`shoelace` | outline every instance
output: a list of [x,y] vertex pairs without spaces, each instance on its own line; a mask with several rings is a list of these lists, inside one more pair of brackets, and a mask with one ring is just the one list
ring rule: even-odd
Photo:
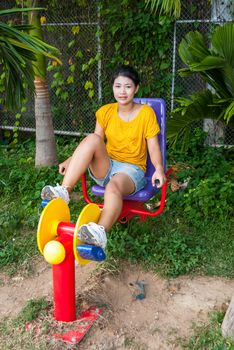
[[96,224],[97,223],[91,222],[87,225],[93,226],[97,228],[97,230],[95,230],[95,234],[97,234],[98,238],[98,240],[101,244],[101,242],[105,244],[106,242],[106,235],[104,226]]

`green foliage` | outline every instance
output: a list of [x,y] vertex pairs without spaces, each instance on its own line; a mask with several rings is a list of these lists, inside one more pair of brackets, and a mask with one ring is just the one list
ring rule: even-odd
[[155,264],[159,264],[159,271],[167,276],[173,277],[190,272],[197,266],[202,254],[203,250],[200,246],[194,246],[191,238],[187,236],[180,232],[180,229],[171,229],[170,234],[164,237],[160,237],[159,241],[157,242],[156,251],[154,254]]
[[198,325],[193,328],[195,328],[194,333],[191,337],[187,343],[187,341],[182,344],[182,348],[185,350],[199,350],[203,349],[210,350],[234,350],[234,343],[231,339],[223,338],[221,332],[221,326],[224,316],[223,312],[217,311],[210,314],[210,322],[207,324]]
[[179,144],[182,150],[187,150],[190,141],[193,135],[193,127],[194,123],[199,121],[208,117],[212,119],[219,119],[219,115],[222,111],[222,105],[219,106],[219,113],[217,116],[217,108],[215,109],[213,105],[213,96],[210,90],[205,90],[195,93],[189,98],[178,98],[177,101],[179,104],[179,106],[173,110],[172,116],[168,119],[167,126],[167,137],[171,148]]
[[127,259],[130,261],[135,263],[141,261],[155,270],[165,276],[173,276],[173,277],[190,272],[197,266],[203,249],[199,246],[194,245],[191,237],[183,233],[180,227],[172,229],[171,224],[167,225],[157,222],[155,223],[151,222],[144,223],[144,229],[142,229],[142,224],[135,222],[131,226],[124,230],[118,226],[111,230],[108,242],[108,252],[111,252],[111,256],[117,257],[123,259]]
[[[53,114],[56,120],[62,120],[63,125],[65,130],[67,126],[67,110],[69,109],[71,113],[72,122],[70,126],[72,130],[82,132],[91,132],[94,128],[95,121],[93,116],[99,106],[96,92],[97,90],[96,68],[101,56],[96,51],[96,46],[94,49],[91,40],[87,40],[85,27],[73,26],[67,35],[68,39],[67,44],[65,44],[64,36],[59,36],[58,38],[60,47],[62,45],[63,59],[63,65],[61,66],[54,60],[48,62],[47,70],[51,80],[51,87],[54,92],[54,104],[52,107]],[[80,103],[77,106],[77,96],[79,96]]]
[[[232,208],[233,188],[230,182],[233,170],[231,160],[234,151],[222,149],[216,149],[203,145],[204,135],[198,128],[187,153],[175,150],[169,152],[169,162],[176,166],[183,164],[176,173],[178,180],[182,182],[190,177],[187,188],[173,193],[168,189],[166,208],[163,214],[158,217],[142,222],[136,217],[125,226],[115,224],[108,234],[108,243],[107,247],[108,261],[112,259],[126,259],[134,263],[141,263],[165,276],[173,277],[183,274],[199,272],[204,274],[225,276],[233,278],[234,250]],[[5,269],[11,267],[11,273],[23,266],[28,266],[28,262],[38,253],[36,242],[36,228],[42,210],[40,196],[41,189],[46,184],[54,184],[61,181],[62,176],[58,174],[58,167],[34,169],[33,155],[35,150],[34,142],[29,140],[16,145],[13,149],[6,146],[0,147],[0,163],[2,174],[0,182],[0,195],[2,199],[0,214],[0,267]],[[79,141],[63,138],[58,138],[58,148],[61,162],[70,155]],[[72,222],[76,222],[79,213],[86,203],[82,200],[77,201],[71,200],[70,205]],[[211,184],[215,188],[210,188],[207,184]],[[75,190],[80,190],[80,183]],[[192,189],[198,189],[198,193]],[[155,198],[153,202],[159,200]]]
[[[63,61],[63,65],[59,65],[53,60],[49,61],[47,69],[49,78],[54,95],[52,109],[55,120],[66,128],[67,122],[66,118],[68,109],[72,119],[70,128],[77,132],[89,132],[93,130],[95,121],[94,114],[100,106],[113,100],[113,95],[111,83],[111,77],[116,66],[123,63],[129,63],[137,68],[142,78],[142,82],[139,96],[149,96],[153,97],[161,95],[169,99],[170,83],[171,78],[169,54],[171,42],[171,35],[172,24],[169,18],[151,13],[149,9],[146,10],[144,0],[136,2],[131,0],[116,2],[103,0],[99,2],[100,8],[100,26],[94,27],[94,32],[87,36],[87,31],[84,26],[77,26],[69,27],[68,32],[63,31],[61,36],[61,28],[51,27],[44,27],[48,31],[53,31],[57,46],[61,47]],[[56,6],[56,1],[50,1],[52,13],[60,13],[62,4]],[[82,12],[84,7],[78,1],[73,0],[74,6]],[[67,11],[64,7],[63,15],[66,16]],[[77,106],[77,96],[79,96],[79,103]],[[95,45],[93,40],[95,37]]]
[[[58,174],[58,167],[38,168],[34,168],[34,157],[35,147],[34,142],[29,140],[16,145],[13,149],[6,146],[1,146],[0,151],[0,165],[1,169],[0,190],[0,194],[2,201],[0,211],[0,267],[7,266],[11,264],[17,267],[21,266],[37,252],[36,239],[36,229],[42,208],[40,196],[41,190],[46,184],[55,184],[61,181],[62,176]],[[61,161],[70,155],[75,146],[75,142],[66,142],[66,139],[61,139],[60,147],[61,153]],[[32,230],[34,230],[34,235],[32,235]]]
[[211,45],[208,49],[205,40],[201,33],[197,32],[189,32],[181,42],[179,48],[179,54],[182,60],[189,68],[184,68],[179,71],[182,76],[187,76],[199,73],[203,80],[209,84],[216,92],[220,98],[230,98],[234,96],[234,74],[233,70],[234,66],[234,50],[232,44],[234,40],[234,23],[227,23],[222,26],[217,26],[211,37]]
[[[53,55],[59,53],[56,49],[35,37],[29,35],[28,32],[33,27],[29,25],[14,25],[0,22],[0,58],[1,86],[4,86],[4,94],[0,102],[8,109],[15,109],[21,107],[22,100],[25,99],[26,88],[24,84],[26,82],[31,91],[34,91],[34,74],[32,64],[32,62],[36,60],[36,54],[40,53],[40,54],[54,59],[61,62]],[[27,12],[31,9],[14,9],[10,10],[4,10],[0,11],[0,16],[14,14],[20,12]]]
[[217,26],[211,37],[211,41],[208,46],[204,37],[198,32],[189,32],[181,42],[179,48],[179,55],[187,67],[179,70],[180,76],[187,77],[196,74],[213,89],[198,92],[187,98],[181,98],[177,100],[179,105],[173,112],[171,117],[168,121],[168,129],[167,136],[172,146],[175,146],[179,139],[184,141],[181,145],[185,150],[188,146],[191,133],[193,122],[207,118],[220,120],[233,127],[234,103],[234,51],[233,47],[234,33],[234,23],[227,23],[222,26]]
[[[149,10],[145,9],[145,1],[140,1],[126,0],[117,2],[102,0],[101,17],[103,21],[102,31],[103,61],[103,65],[107,68],[106,75],[106,81],[110,83],[110,74],[117,65],[124,63],[134,65],[139,72],[142,79],[142,86],[139,92],[139,96],[146,96],[150,97],[157,96],[163,96],[167,99],[169,95],[170,78],[171,80],[169,55],[170,45],[170,37],[172,25],[171,20],[167,17],[159,16],[159,14],[152,14]],[[111,92],[107,89],[104,95],[109,101],[112,96]],[[106,83],[104,87],[110,85]]]
[[224,221],[230,216],[233,211],[234,203],[234,187],[232,179],[234,170],[233,165],[233,149],[214,148],[204,144],[205,134],[198,128],[194,130],[194,135],[190,141],[190,144],[187,152],[175,150],[170,150],[169,155],[169,163],[175,162],[179,164],[190,165],[188,166],[183,166],[176,175],[179,182],[188,182],[188,186],[182,191],[173,193],[168,197],[167,208],[173,206],[173,210],[181,210],[188,220],[199,226],[201,220],[207,220],[214,218]]
[[179,0],[162,0],[164,1],[158,0],[145,0],[146,4],[146,6],[150,6],[151,11],[153,12],[159,10],[160,10],[160,14],[162,13],[166,14],[175,18],[179,18],[181,13],[181,1]]

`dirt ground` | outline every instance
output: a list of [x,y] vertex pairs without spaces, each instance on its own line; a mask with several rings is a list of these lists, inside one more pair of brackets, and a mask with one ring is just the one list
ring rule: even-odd
[[[76,266],[76,282],[77,308],[78,313],[83,309],[93,305],[103,305],[103,312],[99,319],[90,330],[77,348],[81,350],[120,350],[124,349],[133,350],[169,350],[180,349],[178,338],[188,338],[192,332],[193,324],[207,321],[209,312],[216,309],[220,310],[226,308],[234,292],[234,281],[223,278],[199,276],[191,277],[185,276],[174,279],[164,279],[150,272],[142,270],[140,267],[128,265],[120,269],[120,273],[108,273],[94,263],[83,266]],[[29,299],[45,297],[49,300],[53,300],[53,291],[51,267],[40,258],[35,264],[36,272],[30,277],[17,276],[10,278],[0,273],[0,315],[1,319],[6,316],[15,317]],[[145,285],[145,297],[142,301],[135,298],[138,293],[133,284],[137,281],[143,281]],[[58,340],[58,346],[53,348],[60,350],[69,348]]]

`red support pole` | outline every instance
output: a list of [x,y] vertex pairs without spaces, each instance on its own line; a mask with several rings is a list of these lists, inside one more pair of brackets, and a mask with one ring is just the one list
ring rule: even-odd
[[75,291],[75,264],[71,237],[69,234],[65,234],[58,237],[58,241],[60,241],[64,246],[66,251],[66,255],[65,260],[61,263],[52,265],[53,275],[54,304],[54,316],[57,321],[69,322],[76,320],[76,314]]

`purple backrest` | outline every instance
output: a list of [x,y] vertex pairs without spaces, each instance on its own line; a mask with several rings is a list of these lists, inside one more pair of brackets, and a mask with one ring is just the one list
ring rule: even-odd
[[[166,172],[166,105],[164,100],[160,98],[134,98],[134,102],[142,104],[147,104],[151,106],[155,112],[160,129],[160,132],[158,136],[162,155],[164,169]],[[147,158],[147,166],[145,175],[147,182],[146,186],[141,190],[134,194],[126,197],[123,199],[130,200],[141,201],[146,202],[156,194],[159,190],[155,187],[153,187],[151,183],[151,179],[152,175],[155,170],[154,166],[151,162],[149,155]],[[92,188],[93,194],[97,196],[104,196],[104,188],[95,184]]]
[[[160,128],[160,132],[158,136],[162,155],[164,169],[166,172],[166,104],[164,100],[160,98],[136,98],[135,97],[134,102],[142,104],[148,104],[154,111],[156,115],[158,123]],[[155,169],[151,162],[149,155],[147,158],[147,162],[146,177],[152,176],[153,173]]]

